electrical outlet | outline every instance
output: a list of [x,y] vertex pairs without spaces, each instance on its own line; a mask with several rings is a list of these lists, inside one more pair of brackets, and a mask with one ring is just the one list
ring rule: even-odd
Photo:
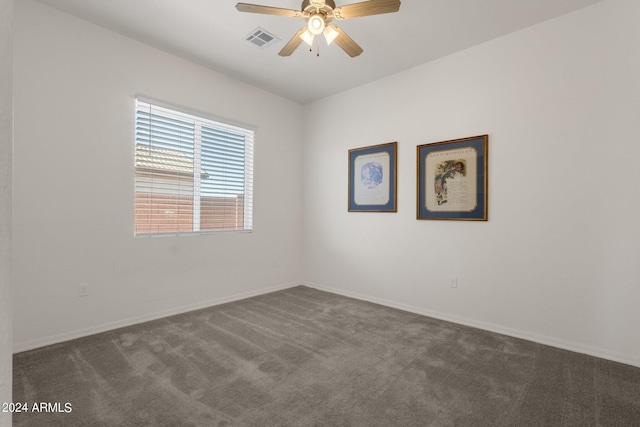
[[453,288],[457,288],[457,277],[453,276],[451,276],[450,279],[450,287]]
[[87,283],[81,283],[78,287],[78,297],[84,297],[89,296],[89,284]]

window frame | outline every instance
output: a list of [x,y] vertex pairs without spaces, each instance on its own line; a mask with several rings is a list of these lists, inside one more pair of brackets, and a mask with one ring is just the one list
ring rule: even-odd
[[[226,233],[251,233],[253,229],[253,198],[255,135],[257,131],[257,127],[217,116],[190,108],[175,105],[144,96],[139,95],[135,97],[134,108],[134,210],[133,233],[136,238],[179,236],[191,236]],[[136,199],[138,194],[162,195],[162,192],[138,193],[139,180],[138,171],[138,156],[136,152],[139,146],[138,127],[139,121],[138,117],[139,111],[144,109],[161,113],[172,118],[194,122],[193,155],[191,166],[194,178],[192,184],[193,191],[191,231],[180,231],[154,232],[150,231],[138,232],[137,209],[138,203]],[[242,228],[201,229],[200,210],[201,199],[205,197],[200,187],[200,180],[196,178],[202,168],[201,152],[203,143],[202,131],[203,127],[216,130],[230,134],[240,134],[244,136],[243,172],[242,213]],[[149,214],[148,226],[151,227],[152,214]],[[149,152],[154,143],[149,142]],[[222,189],[228,191],[228,186]]]

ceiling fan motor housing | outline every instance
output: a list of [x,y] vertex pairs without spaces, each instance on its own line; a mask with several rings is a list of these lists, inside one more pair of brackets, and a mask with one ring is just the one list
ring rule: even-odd
[[333,19],[333,10],[336,6],[334,0],[304,0],[301,7],[305,17],[307,19],[313,15],[320,14],[324,16],[327,23]]
[[309,6],[317,7],[322,9],[325,5],[330,7],[332,9],[336,8],[334,0],[304,0],[302,4],[302,10]]

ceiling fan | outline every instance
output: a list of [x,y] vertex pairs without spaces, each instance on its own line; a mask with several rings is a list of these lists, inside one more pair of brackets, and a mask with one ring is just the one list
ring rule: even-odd
[[280,56],[290,56],[304,40],[311,47],[315,36],[323,34],[329,45],[334,41],[351,57],[356,57],[362,53],[363,49],[341,29],[336,25],[331,23],[334,19],[342,20],[365,16],[397,12],[401,4],[401,0],[370,0],[336,7],[334,0],[304,0],[300,10],[288,9],[244,3],[238,3],[236,7],[238,11],[282,16],[305,19],[308,23],[298,31],[279,53]]

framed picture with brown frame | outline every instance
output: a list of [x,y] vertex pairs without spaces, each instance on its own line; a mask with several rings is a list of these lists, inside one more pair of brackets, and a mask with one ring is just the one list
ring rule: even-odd
[[348,150],[349,168],[348,177],[349,181],[348,190],[349,195],[348,206],[348,212],[397,212],[397,141],[383,144]]
[[417,146],[417,220],[465,220],[488,221],[488,134],[465,138],[426,144]]

